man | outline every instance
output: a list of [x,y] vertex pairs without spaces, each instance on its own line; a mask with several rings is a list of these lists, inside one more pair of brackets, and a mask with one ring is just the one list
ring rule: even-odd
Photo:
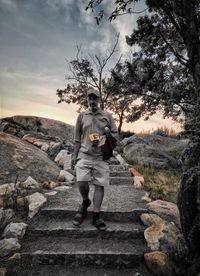
[[87,97],[88,109],[85,111],[80,113],[76,122],[74,139],[75,143],[73,159],[73,167],[75,164],[77,182],[82,199],[82,203],[79,207],[79,209],[73,221],[74,226],[79,226],[87,216],[87,208],[91,205],[91,201],[89,198],[89,185],[90,181],[94,184],[93,207],[93,215],[92,224],[99,230],[106,230],[106,224],[100,217],[100,212],[104,194],[104,187],[109,186],[109,166],[103,155],[101,146],[105,141],[106,135],[117,138],[117,128],[111,114],[108,112],[102,110],[98,107],[99,101],[99,93],[97,90],[90,88],[87,92]]

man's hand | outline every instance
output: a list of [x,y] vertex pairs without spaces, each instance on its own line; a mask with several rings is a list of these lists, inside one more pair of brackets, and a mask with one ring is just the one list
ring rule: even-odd
[[109,127],[105,126],[107,127],[104,128],[105,134],[109,134],[111,132]]

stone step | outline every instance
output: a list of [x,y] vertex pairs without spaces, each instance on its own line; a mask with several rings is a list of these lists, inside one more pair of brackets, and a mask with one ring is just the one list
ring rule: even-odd
[[122,176],[120,177],[110,177],[110,185],[132,185],[133,187],[133,178],[132,176],[126,177],[122,177]]
[[17,269],[17,271],[9,270],[11,271],[6,274],[8,276],[59,276],[149,276],[151,275],[147,269],[144,265],[142,265],[136,268],[120,268],[116,269],[106,268],[78,267],[80,268],[74,267],[70,268],[70,267],[58,265],[50,265],[46,266],[40,265],[36,265],[38,266],[30,266],[29,268],[25,268]]
[[113,158],[112,157],[109,161],[109,164],[112,165],[120,165],[120,163],[117,159]]
[[114,172],[119,171],[124,171],[126,169],[125,166],[121,165],[109,165],[110,171],[116,171]]
[[[101,211],[101,215],[103,219],[107,222],[107,221],[114,222],[136,222],[136,223],[140,222],[140,217],[142,213],[146,213],[149,211],[146,209],[135,209],[135,210],[123,212],[115,211],[117,212],[111,212],[103,210]],[[69,219],[67,220],[73,219],[77,212],[76,210],[70,210],[62,207],[54,208],[50,207],[46,207],[46,208],[41,209],[40,214],[44,216],[46,216],[50,218],[57,218],[55,217]],[[88,210],[88,219],[91,220],[93,214],[92,210]]]
[[65,237],[53,237],[39,237],[31,239],[28,236],[28,239],[24,238],[22,245],[21,262],[26,265],[57,265],[55,264],[71,266],[101,267],[108,267],[113,268],[120,267],[131,268],[138,267],[143,261],[143,255],[147,250],[145,243],[139,239],[129,241],[123,240],[124,241],[114,240],[103,240],[100,238],[85,238],[73,239]]
[[[102,215],[106,220],[115,221],[134,221],[138,220],[142,212],[147,212],[146,202],[142,200],[142,196],[144,196],[144,191],[140,190],[136,190],[132,185],[111,185],[105,189],[105,193],[103,202],[102,207]],[[71,218],[74,216],[79,205],[82,201],[80,194],[76,185],[73,186],[73,187],[63,192],[58,193],[52,197],[49,197],[47,203],[41,208],[40,213],[46,216],[53,217],[67,217]],[[91,185],[89,196],[92,201],[94,190],[93,185]],[[89,217],[91,215],[93,204],[89,208]]]
[[114,222],[106,222],[107,226],[107,230],[102,232],[97,230],[91,223],[91,220],[87,219],[78,227],[73,226],[72,221],[68,219],[52,218],[44,216],[39,216],[32,220],[31,224],[29,226],[27,231],[26,236],[50,236],[54,237],[57,236],[61,236],[75,238],[87,238],[100,237],[103,239],[114,239],[123,240],[140,238],[143,239],[144,237],[144,227],[139,223],[128,222],[122,223],[123,222],[118,223]]
[[110,177],[132,177],[132,175],[130,171],[126,170],[122,171],[111,171],[110,173]]

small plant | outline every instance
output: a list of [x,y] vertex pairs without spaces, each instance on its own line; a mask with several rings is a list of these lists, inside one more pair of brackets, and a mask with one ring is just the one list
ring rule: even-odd
[[21,195],[22,197],[22,193],[21,191],[18,187],[17,184],[18,176],[17,174],[14,185],[14,189],[13,191],[9,191],[9,188],[7,188],[4,195],[3,196],[3,208],[5,209],[12,208],[16,210],[17,210],[19,206],[18,205],[18,200]]
[[8,188],[6,188],[6,190],[4,194],[3,195],[3,209],[5,209],[9,208],[10,204],[10,194]]

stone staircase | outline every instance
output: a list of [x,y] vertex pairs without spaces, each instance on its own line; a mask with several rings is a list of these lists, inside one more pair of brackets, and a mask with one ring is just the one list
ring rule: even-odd
[[[143,191],[134,189],[132,176],[124,167],[118,164],[116,160],[112,160],[110,166],[111,172],[110,176],[111,184],[107,191],[106,189],[102,210],[102,215],[108,227],[107,231],[101,232],[91,225],[92,209],[92,205],[88,210],[88,217],[80,227],[74,227],[72,221],[81,200],[78,189],[75,185],[71,187],[65,192],[61,192],[49,198],[46,204],[35,217],[31,220],[25,236],[22,242],[21,259],[19,266],[8,273],[8,275],[25,276],[40,275],[55,276],[76,276],[80,275],[97,276],[116,276],[120,275],[133,276],[143,276],[152,275],[146,269],[143,258],[143,254],[148,251],[143,234],[144,228],[139,219],[140,214],[146,211],[146,203],[140,199],[144,195]],[[90,197],[92,199],[93,187],[90,188]]]

